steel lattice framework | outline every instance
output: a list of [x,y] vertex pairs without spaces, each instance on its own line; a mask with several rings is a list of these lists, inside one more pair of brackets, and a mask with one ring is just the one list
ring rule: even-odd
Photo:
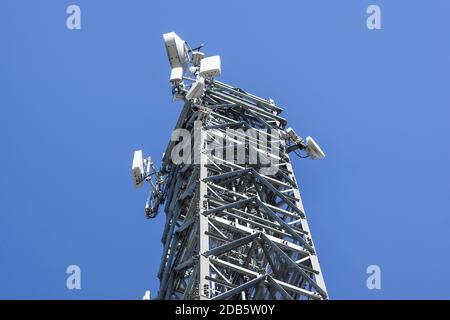
[[[190,147],[197,160],[192,163],[175,163],[170,159],[177,142],[171,141],[166,150],[158,177],[166,177],[158,194],[158,202],[165,203],[166,221],[162,238],[164,248],[158,275],[161,283],[157,299],[236,299],[240,300],[295,299],[328,299],[327,291],[289,155],[289,142],[285,137],[273,133],[284,132],[287,121],[280,116],[282,110],[271,100],[263,99],[213,79],[205,79],[204,92],[200,99],[186,100],[175,128],[190,131],[194,141]],[[272,141],[277,139],[280,143],[275,156],[270,152],[262,152],[256,138],[239,136],[243,132],[235,129],[250,129]],[[274,175],[265,174],[263,169],[267,164],[263,157],[277,156],[277,169]],[[252,149],[259,155],[255,162],[247,155]],[[247,151],[244,161],[239,158],[239,147]]]

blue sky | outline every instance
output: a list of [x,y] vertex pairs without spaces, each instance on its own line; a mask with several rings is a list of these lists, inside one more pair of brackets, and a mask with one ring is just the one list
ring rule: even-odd
[[[148,288],[155,294],[159,284],[156,275],[162,247],[160,241],[164,219],[163,213],[150,222],[144,218],[145,190],[135,190],[129,174],[133,150],[143,148],[146,154],[160,159],[182,106],[171,102],[168,64],[162,40],[163,32],[175,31],[192,45],[205,43],[204,51],[209,55],[220,54],[222,59],[222,80],[262,97],[272,98],[285,110],[284,115],[299,134],[314,136],[328,155],[324,161],[294,160],[294,165],[330,296],[336,299],[450,298],[449,285],[450,171],[449,125],[450,113],[450,48],[448,20],[449,1],[316,0],[312,1],[195,1],[30,1],[5,0],[0,15],[0,298],[63,299],[139,299]],[[382,11],[382,30],[369,31],[366,27],[366,9],[369,4],[378,4]],[[82,14],[82,29],[69,31],[66,27],[66,7],[71,4],[80,5]],[[382,272],[382,290],[367,290],[366,285],[366,267],[373,264],[379,265]],[[81,290],[67,290],[65,269],[73,263],[81,267]]]

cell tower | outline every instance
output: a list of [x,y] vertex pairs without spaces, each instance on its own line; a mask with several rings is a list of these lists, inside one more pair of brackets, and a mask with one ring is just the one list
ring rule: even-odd
[[324,154],[312,138],[301,139],[292,129],[286,129],[287,121],[280,116],[282,110],[271,99],[266,100],[216,80],[221,71],[219,56],[205,57],[200,47],[193,49],[172,31],[163,36],[171,68],[170,80],[174,99],[184,101],[184,105],[162,161],[161,168],[157,171],[151,158],[143,158],[142,151],[136,151],[133,159],[132,174],[137,187],[148,181],[151,187],[145,210],[148,218],[155,218],[160,204],[165,204],[166,221],[162,237],[163,251],[158,274],[161,284],[156,299],[223,299],[246,300],[289,299],[328,299],[326,287],[289,156],[291,152],[301,157],[324,158]]

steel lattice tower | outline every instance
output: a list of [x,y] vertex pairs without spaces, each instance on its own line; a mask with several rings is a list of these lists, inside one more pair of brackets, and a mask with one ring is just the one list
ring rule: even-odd
[[[203,55],[189,48],[189,62],[198,66],[197,70],[190,70],[196,75],[195,79],[171,77],[175,98],[184,100],[184,105],[175,128],[191,133],[192,141],[185,141],[197,159],[191,163],[174,163],[170,157],[177,145],[177,141],[171,141],[163,157],[161,169],[155,172],[151,160],[143,162],[151,169],[140,180],[149,180],[153,187],[147,207],[149,217],[155,216],[160,202],[165,204],[166,221],[162,238],[164,248],[159,270],[160,287],[157,299],[237,299],[241,300],[280,299],[328,299],[327,291],[289,155],[292,150],[308,150],[308,145],[300,138],[285,133],[287,121],[280,116],[282,110],[271,100],[263,99],[218,81],[207,73],[198,72],[201,68],[194,55]],[[261,152],[261,142],[251,136],[239,136],[248,129],[273,142],[279,142],[278,147],[269,147],[269,152]],[[276,150],[277,169],[275,174],[266,174],[263,169],[267,167],[267,157],[271,157]],[[189,92],[201,79],[201,92],[192,99],[188,99]],[[239,148],[243,148],[248,152],[243,161],[239,157]],[[253,150],[258,156],[254,162],[247,154]],[[180,80],[189,81],[192,85],[186,89]],[[166,40],[166,46],[170,60],[171,56]],[[173,75],[175,66],[171,62]]]

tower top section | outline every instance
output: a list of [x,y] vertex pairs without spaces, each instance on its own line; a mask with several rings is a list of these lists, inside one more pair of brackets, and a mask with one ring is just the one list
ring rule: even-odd
[[[200,50],[203,46],[203,44],[193,49],[174,32],[170,32],[163,35],[166,51],[171,69],[170,76],[170,81],[172,85],[172,91],[175,100],[180,100],[184,99],[189,100],[195,99],[201,97],[205,88],[205,80],[210,80],[214,77],[220,76],[221,70],[221,60],[219,55],[207,57]],[[186,91],[185,79],[191,82],[195,81],[190,88]]]

